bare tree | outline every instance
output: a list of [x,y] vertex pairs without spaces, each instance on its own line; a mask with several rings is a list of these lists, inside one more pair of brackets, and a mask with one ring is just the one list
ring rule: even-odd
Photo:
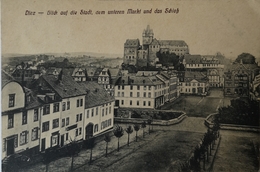
[[129,147],[129,139],[130,135],[133,131],[132,126],[128,126],[125,130],[127,132],[128,136],[128,140],[127,144]]

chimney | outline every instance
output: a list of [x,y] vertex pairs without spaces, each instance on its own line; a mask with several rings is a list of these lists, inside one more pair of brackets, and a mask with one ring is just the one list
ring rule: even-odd
[[63,70],[61,70],[58,76],[58,80],[61,81],[62,81]]

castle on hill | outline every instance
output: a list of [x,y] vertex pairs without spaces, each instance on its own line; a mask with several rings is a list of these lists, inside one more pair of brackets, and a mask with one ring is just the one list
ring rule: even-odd
[[174,53],[179,56],[182,56],[186,54],[189,54],[189,48],[185,41],[181,40],[158,40],[154,38],[154,34],[152,28],[151,30],[149,24],[146,29],[144,29],[142,36],[142,46],[140,43],[139,39],[127,39],[125,43],[124,44],[124,58],[123,60],[124,64],[137,66],[141,67],[146,66],[155,66],[157,61],[158,61],[156,54],[157,52],[164,53]]

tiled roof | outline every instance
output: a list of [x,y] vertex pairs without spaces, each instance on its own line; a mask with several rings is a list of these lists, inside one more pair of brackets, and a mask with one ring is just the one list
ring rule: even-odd
[[48,70],[47,68],[46,74],[53,74],[55,70],[58,74],[59,74],[62,69],[63,68],[49,68]]
[[165,45],[178,46],[187,46],[186,42],[182,40],[159,40],[159,42],[161,46]]
[[121,79],[120,77],[117,83],[115,84],[118,85],[152,85],[150,86],[154,85],[163,84],[163,82],[155,76],[135,76],[130,75],[126,76],[122,76]]
[[208,81],[208,80],[207,76],[200,72],[190,71],[185,71],[185,75],[184,77],[186,82],[188,82],[194,79],[198,81],[199,82],[204,82]]
[[160,45],[160,43],[155,37],[150,44],[151,45]]
[[114,78],[118,76],[120,72],[120,69],[118,68],[109,68],[110,74],[112,78]]
[[89,77],[93,77],[97,69],[97,67],[88,67],[86,68],[87,74]]
[[75,82],[71,76],[66,75],[62,75],[62,79],[60,82],[58,78],[60,76],[46,75],[42,76],[42,77],[56,93],[62,98],[66,98],[78,96],[86,94],[86,92],[83,87],[76,82]]
[[102,86],[97,83],[93,81],[88,81],[84,82],[81,82],[79,83],[82,88],[83,86],[85,90],[87,90],[85,105],[85,108],[95,107],[100,105],[114,101],[114,97],[110,96],[105,90]]
[[140,42],[139,39],[127,39],[124,45],[124,47],[139,47],[140,46]]
[[78,67],[74,69],[71,76],[77,76],[76,73],[77,72],[80,70],[82,70],[83,73],[85,73],[85,68],[78,68]]
[[201,55],[195,55],[185,54],[184,57],[186,64],[200,64],[201,60]]

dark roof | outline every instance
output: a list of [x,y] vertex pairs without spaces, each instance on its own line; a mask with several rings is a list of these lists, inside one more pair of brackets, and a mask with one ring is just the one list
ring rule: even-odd
[[81,87],[82,87],[87,91],[85,104],[85,108],[89,108],[94,107],[105,104],[105,103],[109,103],[114,101],[114,97],[110,96],[102,86],[97,83],[93,81],[87,81],[85,82],[81,82],[79,83]]
[[186,64],[200,64],[201,60],[201,55],[195,55],[185,54],[184,57]]
[[87,67],[86,69],[88,77],[90,77],[94,76],[95,73],[97,69],[97,67]]
[[80,85],[75,81],[74,81],[72,77],[67,75],[62,75],[62,79],[61,80],[57,79],[59,78],[59,76],[47,75],[42,76],[42,77],[56,93],[62,98],[66,98],[78,96],[87,94],[86,93],[86,92],[82,86]]
[[125,43],[124,42],[124,47],[139,47],[140,46],[140,42],[139,39],[127,39]]
[[182,40],[159,40],[159,42],[161,46],[164,45],[179,46],[187,46],[186,42]]
[[160,79],[155,76],[135,76],[129,75],[127,76],[123,76],[120,78],[119,78],[117,83],[115,84],[118,85],[145,85],[143,86],[148,85],[152,86],[154,85],[163,84],[163,83]]
[[208,81],[208,80],[207,76],[200,72],[194,71],[185,71],[185,75],[184,77],[186,82],[189,82],[193,80],[194,79],[198,81],[199,82],[204,82]]

